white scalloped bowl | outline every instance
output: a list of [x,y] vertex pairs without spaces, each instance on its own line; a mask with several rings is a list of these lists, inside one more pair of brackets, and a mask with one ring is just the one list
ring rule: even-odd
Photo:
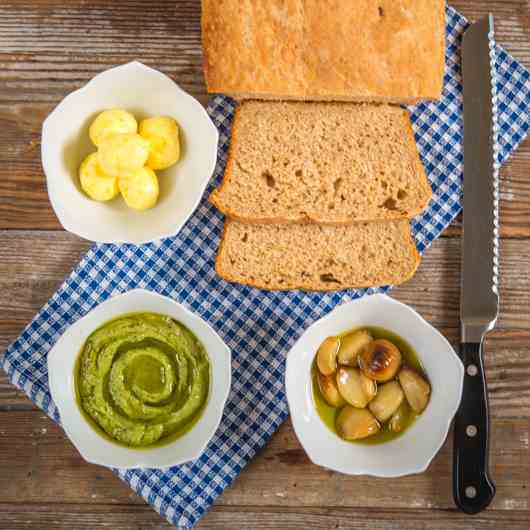
[[[310,459],[316,464],[332,470],[351,475],[369,475],[381,477],[396,477],[423,472],[444,443],[452,420],[458,408],[461,399],[464,371],[462,363],[447,340],[411,308],[385,295],[376,294],[358,299],[340,306],[308,328],[293,347],[287,356],[286,379],[287,398],[295,432]],[[326,337],[339,334],[359,326],[377,326],[385,328],[403,337],[417,352],[432,385],[432,395],[428,406],[407,431],[392,441],[377,445],[366,445],[344,441],[324,424],[314,406],[312,388],[311,367],[318,347]]]
[[[202,319],[170,298],[142,289],[135,289],[111,298],[100,304],[68,328],[53,347],[48,356],[48,375],[51,394],[60,414],[64,431],[85,460],[91,463],[120,469],[135,468],[155,468],[162,469],[194,460],[200,456],[215,433],[221,421],[231,384],[231,352],[215,331]],[[197,423],[185,434],[169,444],[136,450],[113,443],[103,436],[90,425],[82,414],[76,399],[74,373],[76,361],[83,344],[91,333],[105,322],[131,312],[154,312],[169,316],[185,325],[201,341],[209,356],[211,372],[210,388],[207,404]]]
[[[42,132],[42,164],[46,176],[49,198],[56,215],[65,229],[81,237],[96,242],[141,244],[176,235],[197,207],[215,167],[217,155],[218,132],[202,105],[167,76],[138,62],[133,62],[104,71],[95,76],[88,84],[65,97],[44,122]],[[156,207],[146,211],[136,211],[127,207],[121,197],[105,203],[90,200],[81,190],[78,181],[78,168],[85,157],[97,149],[91,144],[88,134],[89,125],[99,112],[111,108],[122,108],[131,112],[139,119],[160,115],[174,117],[180,125],[182,156],[178,163],[164,171],[157,171],[160,184],[160,197]]]

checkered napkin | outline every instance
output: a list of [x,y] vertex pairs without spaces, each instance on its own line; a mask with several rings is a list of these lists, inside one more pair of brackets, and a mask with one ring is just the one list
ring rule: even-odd
[[[284,393],[284,363],[286,353],[307,326],[342,302],[389,288],[354,290],[332,294],[313,294],[301,292],[273,293],[226,283],[215,276],[213,264],[224,220],[205,198],[220,181],[226,160],[234,102],[227,97],[217,96],[209,104],[208,111],[220,132],[219,156],[214,178],[196,212],[176,237],[140,247],[125,245],[94,245],[65,282],[5,353],[3,365],[11,380],[56,421],[61,421],[49,392],[46,367],[47,352],[67,327],[110,296],[138,287],[150,289],[179,301],[210,323],[233,351],[233,384],[221,425],[203,455],[194,462],[164,471],[146,469],[115,472],[162,515],[179,528],[190,529],[289,415]],[[466,20],[453,9],[448,8],[448,40],[445,90],[441,102],[422,104],[410,108],[418,145],[434,191],[433,199],[427,211],[413,221],[413,229],[418,248],[422,253],[453,220],[461,209],[462,171],[462,107],[459,48]],[[504,162],[529,131],[530,92],[530,73],[502,50],[496,46],[496,64],[498,91],[498,162]]]

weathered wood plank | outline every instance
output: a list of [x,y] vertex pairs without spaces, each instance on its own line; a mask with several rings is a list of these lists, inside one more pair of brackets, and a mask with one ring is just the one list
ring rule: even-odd
[[10,383],[7,375],[0,368],[0,411],[27,410],[39,410],[26,396],[24,392],[19,390]]
[[[184,88],[197,96],[205,93],[201,69],[200,28],[200,2],[196,0],[166,1],[152,2],[147,10],[142,2],[131,1],[113,2],[107,0],[89,3],[70,2],[67,6],[61,1],[7,3],[2,6],[0,25],[0,80],[4,81],[3,100],[13,103],[24,101],[57,101],[65,91],[73,90],[97,72],[114,64],[138,58],[149,64],[163,69],[177,78]],[[492,11],[498,18],[497,37],[520,61],[529,61],[530,47],[528,43],[528,7],[523,0],[511,1],[471,1],[460,0],[452,3],[472,20]]]
[[[53,293],[90,244],[66,233],[9,231],[0,234],[0,311],[7,316],[0,323],[0,350],[2,352]],[[528,360],[528,344],[530,340],[530,293],[529,288],[530,240],[510,240],[502,241],[501,315],[498,328],[492,333],[487,345],[487,362],[493,413],[499,417],[527,417],[530,412],[530,388],[526,382],[530,375]],[[445,238],[436,242],[426,255],[415,278],[410,282],[392,291],[392,296],[416,308],[426,319],[439,329],[456,345],[458,337],[459,278],[460,241]],[[19,393],[15,392],[5,381],[0,387],[0,408],[27,408],[31,404]],[[48,251],[53,244],[54,252]]]
[[[94,75],[110,66],[138,58],[172,76],[187,90],[204,102],[206,98],[202,74],[200,40],[200,1],[192,0],[151,2],[147,11],[143,2],[127,0],[118,3],[105,0],[90,2],[71,2],[66,6],[58,0],[7,2],[0,7],[0,119],[5,124],[0,129],[0,143],[8,146],[0,154],[0,173],[6,176],[0,180],[0,229],[56,229],[60,226],[48,202],[40,161],[40,128],[42,120],[65,94],[81,86]],[[522,62],[530,66],[529,9],[524,0],[494,1],[477,0],[469,1],[461,0],[452,3],[471,19],[492,12],[498,16],[497,37]],[[503,235],[530,236],[530,188],[527,177],[530,157],[530,144],[527,140],[523,148],[503,171]]]
[[[8,178],[0,182],[0,229],[60,229],[61,226],[54,213],[48,200],[45,180],[40,163],[40,121],[36,126],[38,130],[32,132],[26,127],[19,133],[19,138],[26,137],[25,143],[12,146],[4,154],[0,153],[0,163],[10,170]],[[501,235],[507,237],[530,236],[530,184],[527,176],[530,159],[530,142],[528,139],[501,172],[501,212],[502,220]],[[447,236],[460,234],[460,222],[457,221]],[[3,132],[0,129],[0,143],[3,135],[12,137],[18,134],[11,129]],[[19,105],[8,112],[22,112]]]
[[[6,231],[0,233],[0,309],[7,317],[0,324],[0,349],[6,344],[48,299],[90,245],[67,233]],[[413,306],[436,327],[458,328],[460,249],[460,240],[451,238],[442,238],[435,242],[431,248],[427,251],[416,275],[411,281],[392,291],[393,296]],[[530,330],[530,241],[526,239],[503,239],[501,243],[501,312],[498,329]]]
[[[492,418],[505,419],[530,419],[530,368],[528,361],[529,356],[530,332],[512,332],[495,330],[486,341],[486,372],[488,380],[491,412]],[[37,410],[35,405],[28,399],[24,393],[10,384],[6,375],[0,371],[0,411],[29,410]],[[457,328],[443,328],[439,330],[457,347],[458,335]]]
[[[406,510],[396,510],[373,507],[358,509],[330,508],[259,508],[251,507],[239,509],[228,507],[214,506],[197,525],[198,530],[218,529],[223,530],[281,530],[285,529],[316,530],[343,529],[370,530],[395,530],[397,520],[400,530],[467,530],[471,528],[470,517],[455,511],[410,509]],[[11,506],[0,503],[0,516],[10,530],[83,530],[95,530],[112,528],[112,530],[168,530],[172,527],[160,518],[154,511],[142,506],[76,505],[23,505]],[[472,518],[472,529],[497,529],[504,525],[511,530],[528,530],[528,513],[519,511],[503,512],[489,511]]]
[[[40,161],[40,130],[42,121],[50,109],[37,104],[25,105],[0,105],[0,121],[4,121],[6,125],[0,129],[0,143],[9,146],[0,153],[0,172],[6,171],[6,178],[0,180],[0,229],[60,229],[61,227],[48,201],[45,179]],[[530,181],[528,177],[528,168],[530,164],[530,141],[528,138],[501,171],[501,213],[502,217],[501,236],[530,236]],[[461,226],[458,221],[455,226]],[[17,121],[22,117],[22,122]]]
[[[451,481],[452,441],[450,437],[427,471],[423,474],[392,480],[369,477],[350,477],[329,471],[311,464],[295,437],[290,421],[287,421],[273,437],[268,445],[245,469],[237,480],[217,501],[216,505],[245,506],[319,507],[326,506],[352,507],[382,506],[389,508],[453,509]],[[107,469],[85,463],[57,426],[40,412],[31,411],[13,412],[1,413],[0,444],[0,489],[4,503],[55,503],[59,498],[62,503],[105,504],[143,503]],[[530,492],[527,488],[527,478],[530,472],[530,419],[508,420],[495,419],[492,424],[491,441],[491,467],[499,493],[492,507],[497,510],[530,510]],[[409,493],[396,494],[396,490]]]
[[139,58],[147,64],[161,69],[176,79],[184,89],[197,96],[203,96],[205,92],[202,70],[200,39],[200,2],[193,0],[170,1],[150,2],[148,10],[145,3],[136,1],[114,2],[110,1],[80,2],[29,2],[3,3],[0,13],[0,78],[3,88],[0,98],[1,102],[45,102],[56,103],[64,94],[77,88],[98,72],[114,65]]

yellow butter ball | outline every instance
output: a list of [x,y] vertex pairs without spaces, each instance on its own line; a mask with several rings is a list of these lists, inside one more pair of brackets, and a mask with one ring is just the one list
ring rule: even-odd
[[107,201],[112,199],[117,196],[119,192],[118,181],[117,177],[111,176],[104,172],[99,163],[97,153],[91,153],[82,163],[79,170],[79,177],[81,186],[84,192],[91,198],[98,201]]
[[155,117],[146,119],[140,122],[138,131],[141,136],[150,142],[151,147],[147,163],[148,167],[152,169],[164,169],[176,163],[180,157],[179,128],[177,123],[173,118],[167,117]]
[[136,171],[119,177],[119,188],[127,205],[131,208],[139,210],[145,210],[154,206],[158,200],[159,192],[159,185],[157,176],[153,170],[148,167],[144,167]]
[[92,123],[89,129],[89,135],[91,140],[95,146],[99,147],[100,143],[107,137],[114,134],[129,133],[137,133],[137,122],[134,116],[130,113],[121,109],[111,109],[101,112]]
[[136,171],[144,166],[148,158],[150,145],[149,142],[136,133],[128,133],[124,134],[115,134],[104,139],[101,143],[99,147],[98,155],[101,166],[105,172],[111,175],[119,176]]

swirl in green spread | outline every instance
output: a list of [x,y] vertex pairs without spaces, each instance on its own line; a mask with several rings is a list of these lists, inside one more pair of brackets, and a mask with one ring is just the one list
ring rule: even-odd
[[79,405],[85,415],[113,440],[128,446],[141,447],[172,441],[189,430],[199,418],[205,406],[209,392],[210,370],[208,356],[202,345],[192,333],[181,324],[169,317],[153,313],[137,313],[120,317],[105,324],[91,334],[82,348],[77,365],[75,381]]

